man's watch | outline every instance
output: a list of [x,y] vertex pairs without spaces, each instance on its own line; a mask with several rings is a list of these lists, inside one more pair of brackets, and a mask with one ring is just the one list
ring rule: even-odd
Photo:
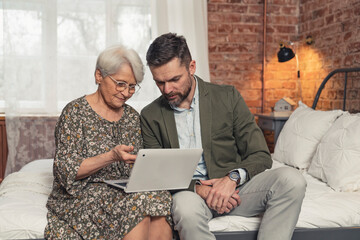
[[227,175],[232,181],[235,181],[237,186],[239,186],[241,178],[239,173],[238,170],[234,170],[230,171]]

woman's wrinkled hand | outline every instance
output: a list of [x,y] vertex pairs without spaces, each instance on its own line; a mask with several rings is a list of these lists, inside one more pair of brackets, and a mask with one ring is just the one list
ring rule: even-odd
[[113,154],[113,160],[116,161],[124,161],[125,163],[130,164],[134,163],[136,159],[136,156],[137,155],[129,153],[131,152],[135,149],[134,148],[133,146],[121,145],[117,145],[116,147],[111,150]]

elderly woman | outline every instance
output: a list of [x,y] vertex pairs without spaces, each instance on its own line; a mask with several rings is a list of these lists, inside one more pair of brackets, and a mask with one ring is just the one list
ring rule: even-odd
[[75,99],[65,107],[57,123],[55,132],[56,144],[56,150],[53,169],[54,173],[53,189],[47,203],[48,213],[48,223],[45,230],[45,238],[51,239],[172,239],[170,211],[171,203],[171,195],[166,191],[142,192],[128,194],[121,190],[108,185],[102,182],[108,179],[128,178],[137,152],[142,146],[142,140],[138,113],[131,107],[125,103],[135,92],[144,75],[143,64],[135,51],[127,49],[121,46],[114,46],[103,51],[98,57],[95,72],[95,78],[98,88],[95,93]]

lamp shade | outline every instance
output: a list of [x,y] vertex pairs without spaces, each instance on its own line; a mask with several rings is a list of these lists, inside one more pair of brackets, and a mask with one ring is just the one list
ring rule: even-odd
[[290,48],[285,47],[283,44],[280,44],[280,49],[278,53],[277,54],[279,63],[280,62],[285,62],[291,60],[295,55],[292,49]]

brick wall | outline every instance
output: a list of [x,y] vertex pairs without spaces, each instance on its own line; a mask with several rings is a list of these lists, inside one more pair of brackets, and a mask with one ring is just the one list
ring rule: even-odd
[[241,93],[252,111],[257,112],[261,106],[262,82],[261,84],[262,68],[262,31],[263,27],[262,22],[262,11],[263,7],[258,0],[250,0],[245,3],[242,1],[210,0],[208,3],[208,21],[209,55],[210,73],[212,82],[220,84],[230,84],[235,86]]
[[[263,17],[264,0],[208,0],[208,22],[209,58],[211,81],[215,83],[234,85],[241,93],[253,113],[270,112],[276,101],[285,96],[289,97],[296,101],[301,100],[311,106],[318,87],[323,79],[334,69],[347,67],[360,67],[360,0],[266,0],[266,29],[265,60],[263,60],[263,50],[264,40],[263,33],[264,21]],[[328,109],[341,106],[342,88],[343,82],[339,76],[334,78],[324,91],[317,109]],[[297,64],[295,58],[285,63],[278,63],[277,56],[280,41],[288,44],[289,40],[295,44],[291,46],[297,53],[299,62],[300,78],[297,77]],[[360,80],[357,75],[349,76],[348,109],[355,109],[360,110],[359,94]],[[308,46],[304,40],[310,34],[314,40],[314,44]]]
[[[301,99],[310,106],[320,83],[332,69],[360,66],[360,0],[354,0],[267,0],[266,49],[266,58],[264,75],[262,75],[263,63],[263,18],[264,0],[208,0],[208,18],[209,58],[211,77],[212,82],[222,84],[232,84],[241,92],[253,113],[262,112],[262,76],[264,80],[264,112],[269,112],[276,101],[285,96],[289,97],[297,101]],[[294,42],[293,48],[298,54],[300,72],[301,78],[297,78],[296,58],[284,63],[277,63],[277,54],[279,42]],[[341,95],[337,88],[329,93],[325,91],[324,100],[337,100]],[[350,88],[355,90],[349,96],[356,97],[360,85],[350,81]],[[315,43],[309,46],[304,42],[307,35],[312,35]],[[318,107],[326,109],[330,107],[331,103],[325,101]],[[333,88],[341,87],[340,79],[337,83],[330,84]],[[348,102],[355,108],[357,103]]]
[[[302,0],[300,8],[301,21],[299,32],[299,38],[303,39],[308,35],[312,35],[315,41],[314,45],[308,46],[303,46],[299,51],[300,66],[303,72],[302,76],[304,100],[308,104],[312,101],[315,91],[327,74],[337,68],[343,68],[360,67],[360,0],[348,0],[344,1],[336,0]],[[344,80],[343,82],[344,75],[336,75],[322,93],[319,103],[319,108],[324,110],[342,107],[343,90]],[[349,74],[348,79],[347,104],[346,108],[351,111],[360,111],[360,75],[353,74]]]

